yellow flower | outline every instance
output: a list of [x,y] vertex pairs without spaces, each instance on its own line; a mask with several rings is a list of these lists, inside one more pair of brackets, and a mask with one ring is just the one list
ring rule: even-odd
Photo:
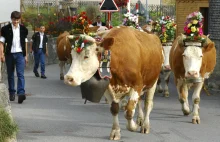
[[191,26],[191,31],[194,32],[197,30],[195,26],[193,26],[192,28]]
[[193,24],[190,23],[186,26],[189,27]]
[[166,42],[166,41],[165,37],[162,41],[162,42]]
[[198,20],[193,20],[193,24],[197,24],[198,22]]

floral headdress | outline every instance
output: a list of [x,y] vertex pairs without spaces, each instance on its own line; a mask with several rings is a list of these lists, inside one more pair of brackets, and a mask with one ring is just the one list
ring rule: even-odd
[[158,21],[157,20],[153,22],[152,25],[152,32],[158,35],[161,33],[161,27]]
[[89,24],[91,24],[91,22],[86,15],[86,12],[82,12],[76,16],[73,17],[73,22],[72,26],[73,30],[70,32],[73,34],[85,34],[83,33],[87,34],[88,32]]
[[199,12],[194,12],[190,14],[187,17],[187,21],[185,22],[184,33],[186,36],[185,42],[186,41],[194,41],[205,42],[205,39],[201,37],[203,34],[202,25],[203,27],[203,17],[201,13]]
[[174,22],[175,21],[168,16],[165,17],[162,17],[160,21],[161,31],[161,35],[160,33],[159,37],[162,43],[165,43],[169,41],[173,41],[175,37],[176,25]]
[[78,53],[80,53],[84,50],[82,49],[85,49],[92,44],[92,43],[87,40],[86,40],[84,35],[80,35],[80,36],[75,37],[70,41],[73,42],[72,47],[72,49]]
[[123,23],[121,23],[125,26],[129,26],[133,27],[137,29],[141,28],[140,27],[137,22],[138,17],[135,15],[131,13],[128,13],[124,14],[124,16]]

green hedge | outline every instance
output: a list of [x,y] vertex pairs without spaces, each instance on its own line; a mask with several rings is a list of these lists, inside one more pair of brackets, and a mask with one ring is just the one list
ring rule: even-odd
[[0,142],[5,142],[8,138],[12,138],[18,131],[18,127],[17,124],[13,121],[12,120],[8,113],[1,107],[0,108]]

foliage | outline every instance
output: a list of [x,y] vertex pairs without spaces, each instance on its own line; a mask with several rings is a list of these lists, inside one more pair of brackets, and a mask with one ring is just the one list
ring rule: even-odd
[[129,0],[114,0],[117,6],[120,7],[126,7]]
[[14,123],[16,122],[13,122],[8,113],[1,107],[0,108],[0,142],[5,142],[7,138],[11,138],[16,134],[18,130],[18,126]]
[[194,12],[192,13],[187,16],[187,19],[185,23],[184,32],[186,33],[183,33],[187,36],[186,39],[187,40],[202,41],[202,43],[204,39],[200,36],[203,35],[203,29],[202,31],[203,21],[203,17],[201,13],[199,12]]
[[[87,14],[88,19],[92,20],[93,22],[95,19],[97,14],[98,16],[100,13],[99,8],[96,6],[91,5],[87,7],[86,7],[85,11]],[[79,13],[82,12],[81,10]]]
[[50,21],[53,21],[57,19],[57,18],[56,14],[55,9],[51,9],[49,13],[48,12],[46,7],[41,9],[41,13],[38,14],[36,10],[35,12],[35,8],[31,7],[27,7],[29,8],[26,8],[26,10],[22,15],[22,20],[21,18],[22,24],[24,24],[26,26],[32,26],[32,27],[34,30],[37,26],[38,28],[42,25],[46,26]]
[[46,34],[51,35],[51,36],[56,37],[58,36],[65,31],[70,31],[72,28],[71,22],[71,18],[70,16],[68,17],[62,18],[57,21],[53,22],[49,22],[49,23],[46,29]]
[[72,34],[81,33],[87,33],[88,27],[91,22],[86,15],[86,12],[82,12],[76,16],[70,16],[59,19],[59,20],[54,22],[50,22],[47,28],[47,30],[46,32],[48,35],[57,36],[65,31],[71,32]]

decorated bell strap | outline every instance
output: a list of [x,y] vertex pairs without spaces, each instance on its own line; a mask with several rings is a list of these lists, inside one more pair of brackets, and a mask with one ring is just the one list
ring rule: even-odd
[[184,47],[191,46],[203,47],[203,43],[202,42],[190,41],[184,41]]
[[109,50],[105,50],[105,51],[101,53],[100,65],[98,71],[101,78],[110,78],[112,77],[110,69],[111,54],[111,51]]

